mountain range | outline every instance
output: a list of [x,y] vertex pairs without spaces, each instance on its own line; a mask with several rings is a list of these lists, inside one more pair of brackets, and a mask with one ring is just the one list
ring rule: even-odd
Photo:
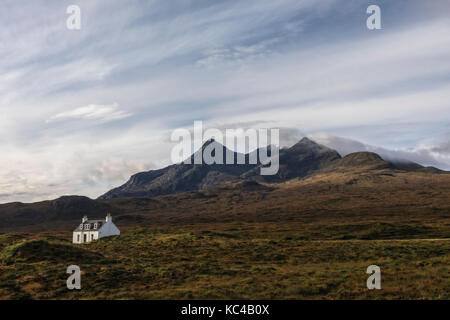
[[[399,199],[416,199],[418,203],[408,202],[415,210],[429,201],[427,195],[431,189],[444,197],[450,188],[450,173],[431,167],[425,167],[409,161],[393,162],[385,161],[378,154],[367,152],[357,152],[342,157],[337,151],[304,138],[291,147],[279,150],[279,172],[272,176],[260,176],[261,160],[249,165],[250,154],[240,155],[213,140],[207,141],[191,158],[211,144],[223,149],[223,158],[232,157],[236,160],[240,156],[244,156],[246,164],[174,164],[161,169],[136,173],[123,185],[113,189],[96,199],[79,196],[64,196],[58,199],[26,204],[17,202],[0,205],[0,232],[41,230],[70,228],[84,215],[100,218],[110,211],[119,224],[192,222],[197,221],[226,221],[242,219],[252,221],[268,219],[300,219],[304,213],[327,214],[332,210],[342,213],[345,206],[339,202],[347,199],[346,193],[356,193],[366,206],[374,198],[370,194],[390,196],[395,192],[399,192],[398,198],[389,198],[389,205],[396,209]],[[333,198],[332,206],[322,207],[322,200],[325,204]],[[390,210],[383,207],[380,212],[384,214]]]
[[[142,172],[135,174],[124,184],[107,192],[98,198],[100,200],[129,197],[151,197],[188,191],[203,190],[219,185],[225,182],[234,182],[248,180],[271,183],[286,181],[295,178],[303,178],[327,169],[341,169],[345,167],[354,167],[364,165],[371,165],[375,167],[383,167],[407,171],[428,170],[437,172],[438,169],[430,167],[426,168],[416,163],[405,161],[396,163],[385,161],[375,153],[365,152],[358,152],[342,158],[338,152],[325,146],[319,144],[305,137],[291,147],[279,150],[279,172],[274,175],[260,175],[260,170],[263,165],[257,156],[257,164],[249,164],[250,153],[244,155],[246,164],[222,164],[207,165],[203,162],[202,164],[175,164],[161,169]],[[224,163],[228,154],[235,160],[241,155],[212,140],[208,140],[197,153],[203,152],[208,145],[215,144],[214,148],[223,148],[223,163]],[[191,157],[191,163],[196,155],[195,152]],[[252,152],[259,152],[259,149]]]

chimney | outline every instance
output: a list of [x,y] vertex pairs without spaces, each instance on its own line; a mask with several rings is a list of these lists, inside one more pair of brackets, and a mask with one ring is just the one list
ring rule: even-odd
[[85,222],[88,221],[88,217],[87,216],[83,216],[82,221],[83,224]]
[[110,213],[108,213],[106,217],[106,222],[112,222],[112,217]]

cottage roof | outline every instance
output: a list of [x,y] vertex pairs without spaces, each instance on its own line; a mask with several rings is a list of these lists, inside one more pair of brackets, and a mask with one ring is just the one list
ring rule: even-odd
[[[104,220],[88,220],[79,224],[75,230],[73,231],[75,232],[85,230],[85,225],[89,224],[90,226],[89,230],[99,230],[104,223],[106,223],[106,221]],[[96,223],[97,223],[97,228],[94,228]],[[83,230],[81,227],[83,224]]]

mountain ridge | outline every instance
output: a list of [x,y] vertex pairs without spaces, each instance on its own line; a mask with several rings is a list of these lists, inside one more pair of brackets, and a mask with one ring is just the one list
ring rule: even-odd
[[[255,213],[253,207],[265,202],[267,207],[273,206],[279,201],[271,196],[280,193],[286,187],[298,185],[293,193],[287,189],[285,196],[295,202],[298,197],[306,191],[312,202],[328,197],[342,188],[374,188],[383,194],[394,183],[405,190],[405,194],[415,193],[408,197],[415,197],[418,191],[425,195],[430,188],[445,188],[450,185],[448,172],[412,163],[397,164],[382,159],[379,155],[369,152],[358,152],[341,157],[335,150],[320,145],[309,139],[305,138],[289,148],[281,149],[279,154],[280,170],[276,176],[259,176],[260,163],[248,165],[236,165],[176,164],[160,169],[136,173],[123,185],[110,191],[116,196],[96,199],[80,196],[64,196],[56,199],[32,203],[14,202],[0,205],[0,232],[11,230],[45,230],[50,227],[63,229],[71,226],[84,215],[101,219],[107,212],[111,212],[119,224],[151,223],[155,221],[206,220],[198,213],[207,210],[221,215],[206,218],[212,221],[219,219],[242,219],[241,211]],[[277,209],[273,212],[261,206],[268,219],[278,219],[276,213],[285,214]],[[288,206],[285,210],[293,210],[289,203],[281,202],[278,207]],[[223,211],[230,205],[229,218]],[[311,193],[310,188],[318,189]],[[363,189],[354,189],[359,193]],[[248,153],[244,158],[248,160]]]
[[[425,170],[425,167],[415,163],[395,163],[384,160],[377,154],[369,152],[357,152],[343,157],[335,150],[319,144],[309,138],[305,137],[290,147],[279,150],[279,171],[274,175],[260,175],[260,170],[267,164],[262,164],[258,156],[256,164],[249,164],[250,154],[259,152],[259,148],[244,155],[230,150],[212,139],[205,142],[202,147],[190,156],[190,164],[181,163],[168,166],[164,168],[137,173],[131,176],[129,180],[122,185],[113,189],[98,197],[99,200],[128,197],[149,197],[182,192],[204,190],[228,182],[235,182],[245,180],[254,180],[260,182],[273,183],[282,182],[296,178],[303,178],[324,170],[328,171],[338,169],[357,167],[365,164],[370,167],[377,168],[383,167],[398,170],[412,171],[417,170]],[[194,164],[194,158],[214,143],[223,151],[223,164],[205,164],[203,159],[201,164]],[[236,164],[237,157],[243,157],[246,164]],[[234,164],[225,164],[228,155],[234,160]],[[438,172],[437,168],[428,170]]]

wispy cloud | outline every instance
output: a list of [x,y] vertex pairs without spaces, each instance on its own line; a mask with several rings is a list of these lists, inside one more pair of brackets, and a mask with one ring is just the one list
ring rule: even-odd
[[173,128],[182,126],[190,128],[194,120],[203,120],[208,123],[258,125],[286,128],[282,137],[286,144],[293,143],[298,136],[322,131],[392,150],[426,150],[439,163],[446,164],[446,142],[436,143],[436,137],[448,134],[450,114],[448,100],[450,93],[450,20],[447,15],[450,4],[445,0],[436,0],[432,3],[414,0],[408,2],[378,1],[382,9],[383,30],[371,32],[365,28],[365,9],[370,1],[304,0],[194,1],[78,0],[82,13],[82,28],[78,31],[66,30],[66,5],[57,1],[25,1],[5,0],[4,9],[0,13],[0,201],[44,199],[62,194],[79,193],[95,197],[121,182],[134,171],[167,165],[170,158],[170,147],[166,142]]
[[123,111],[119,109],[119,105],[116,103],[109,105],[98,105],[92,104],[74,109],[69,111],[63,112],[55,115],[46,120],[47,124],[55,121],[72,120],[93,120],[104,123],[125,118],[132,115]]

